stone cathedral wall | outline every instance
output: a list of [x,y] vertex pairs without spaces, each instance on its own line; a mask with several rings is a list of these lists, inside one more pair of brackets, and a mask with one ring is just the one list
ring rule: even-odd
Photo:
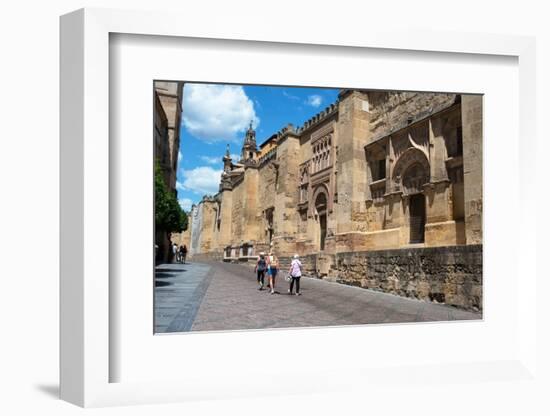
[[[399,249],[346,252],[331,254],[312,254],[299,257],[303,265],[304,276],[323,279],[335,282],[383,292],[424,301],[451,305],[472,311],[481,311],[483,307],[482,272],[483,266],[482,245],[462,245],[458,246],[422,247]],[[280,258],[281,269],[286,272],[293,257],[284,256]]]
[[482,245],[462,245],[460,246],[426,247],[361,252],[341,253],[336,254],[335,265],[333,274],[337,282],[385,292],[416,299],[439,303],[443,303],[475,311],[482,311]]
[[198,204],[200,205],[195,206],[191,212],[192,220],[192,226],[190,246],[190,256],[200,253],[201,242],[202,228],[202,220],[203,204]]

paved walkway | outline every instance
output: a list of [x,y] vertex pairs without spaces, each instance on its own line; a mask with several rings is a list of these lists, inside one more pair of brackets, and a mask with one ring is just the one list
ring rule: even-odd
[[209,265],[197,263],[198,264],[167,264],[156,267],[155,276],[155,332],[181,332],[190,330],[194,321],[199,308],[211,281],[212,277],[210,273],[211,269]]
[[278,279],[275,290],[281,293],[271,295],[268,290],[258,291],[255,274],[249,266],[236,264],[215,262],[184,264],[162,265],[157,267],[155,295],[155,332],[172,332],[252,329],[384,323],[419,322],[481,319],[481,314],[464,311],[453,307],[404,298],[392,295],[305,277],[301,279],[301,296],[287,295],[288,284],[281,275]]

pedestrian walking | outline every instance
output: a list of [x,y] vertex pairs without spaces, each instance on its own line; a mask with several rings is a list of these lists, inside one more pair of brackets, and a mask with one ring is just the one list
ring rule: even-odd
[[183,247],[184,246],[180,245],[178,251],[178,261],[179,263],[183,263]]
[[172,244],[172,260],[173,262],[177,262],[177,254],[178,248],[177,244],[173,243]]
[[182,259],[184,265],[186,263],[186,259],[187,251],[188,251],[186,245],[183,245],[181,253],[182,255]]
[[301,295],[300,290],[300,281],[302,273],[302,263],[300,262],[298,254],[295,254],[290,266],[289,270],[289,274],[291,277],[290,286],[288,292],[291,296],[293,291],[294,285],[296,285],[296,290],[295,294],[298,296]]
[[267,257],[267,264],[268,264],[267,268],[269,281],[269,285],[271,289],[271,294],[275,294],[275,280],[278,272],[279,266],[279,262],[277,256],[274,255],[272,251],[270,251]]
[[263,290],[264,286],[265,273],[267,268],[267,263],[264,252],[260,252],[255,268],[255,272],[257,276],[257,279],[259,287],[258,290]]

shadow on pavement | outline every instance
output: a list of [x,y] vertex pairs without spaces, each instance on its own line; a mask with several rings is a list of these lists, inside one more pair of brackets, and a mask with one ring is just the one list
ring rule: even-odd
[[156,268],[155,271],[157,273],[174,273],[185,272],[188,270],[184,268]]
[[172,282],[160,281],[155,281],[155,287],[163,287],[173,285],[173,283]]
[[173,278],[177,277],[178,273],[163,273],[165,272],[157,273],[159,272],[155,273],[155,278]]

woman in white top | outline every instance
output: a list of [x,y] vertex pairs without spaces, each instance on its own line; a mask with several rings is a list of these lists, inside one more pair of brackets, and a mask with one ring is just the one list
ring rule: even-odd
[[298,254],[295,254],[290,266],[289,271],[291,278],[289,291],[288,291],[290,295],[292,295],[294,284],[296,284],[296,294],[297,296],[301,295],[300,290],[300,280],[302,273],[302,263],[300,262]]

